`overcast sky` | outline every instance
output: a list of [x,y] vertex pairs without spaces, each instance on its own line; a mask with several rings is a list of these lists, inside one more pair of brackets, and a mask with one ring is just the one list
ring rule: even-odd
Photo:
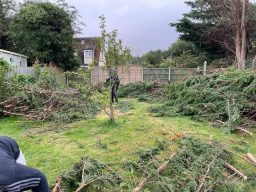
[[123,40],[124,44],[133,49],[135,55],[139,54],[140,55],[150,50],[163,49],[167,49],[171,44],[177,40],[178,36],[175,30],[167,25],[171,22],[175,22],[183,16],[181,15],[190,9],[184,4],[184,0],[66,0],[70,5],[74,5],[78,10],[86,26],[84,27],[83,32],[80,36],[91,37],[100,35],[99,22],[98,16],[104,14],[106,18],[107,30],[112,31],[110,30],[118,29],[119,37]]

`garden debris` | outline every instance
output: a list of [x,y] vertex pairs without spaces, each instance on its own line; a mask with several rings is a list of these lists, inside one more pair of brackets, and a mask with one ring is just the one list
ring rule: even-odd
[[231,69],[222,73],[218,73],[204,77],[200,76],[193,77],[184,81],[167,86],[160,103],[150,108],[150,112],[158,115],[156,116],[190,116],[198,120],[204,120],[221,123],[219,124],[229,131],[234,131],[238,129],[249,135],[250,131],[241,127],[255,128],[255,124],[256,116],[256,73],[248,70],[240,71]]
[[159,83],[160,82],[148,82],[150,83],[142,82],[136,82],[138,83],[134,83],[121,86],[120,87],[117,93],[119,97],[125,97],[138,98],[139,101],[144,102],[151,102],[151,100],[159,100],[161,96],[164,89],[164,85]]
[[57,180],[55,185],[52,191],[53,192],[63,192],[60,185],[61,181],[61,178],[57,178],[59,179]]
[[229,169],[235,172],[235,174],[239,175],[239,176],[245,180],[247,180],[247,176],[246,176],[240,171],[236,169],[236,168],[229,164],[225,162],[224,161],[224,166]]
[[252,163],[256,166],[256,159],[252,154],[248,153],[247,152],[246,158]]
[[235,131],[240,132],[244,134],[246,134],[252,136],[252,133],[243,128],[238,127],[238,128],[235,129]]
[[[1,93],[0,104],[0,114],[7,116],[13,115],[14,116],[22,116],[29,119],[46,120],[52,120],[58,122],[64,122],[71,121],[78,118],[89,118],[94,116],[98,110],[97,106],[91,99],[91,92],[93,88],[87,80],[88,79],[80,79],[82,82],[69,82],[69,86],[60,81],[51,73],[43,69],[39,68],[35,70],[36,76],[26,76],[18,75],[10,79],[4,79],[2,83],[5,85],[6,89]],[[24,81],[27,77],[31,81]]]
[[120,112],[125,113],[129,112],[130,110],[134,109],[134,107],[133,103],[132,103],[128,101],[122,101],[118,102],[118,103],[116,107],[116,108],[120,110]]
[[[143,179],[133,191],[134,192],[138,192],[142,190],[146,182],[150,179],[152,175],[150,174],[145,178]],[[158,167],[157,172],[159,174],[165,170],[171,158],[172,158],[177,154],[175,153],[171,155],[167,161],[162,164]]]
[[[119,185],[121,181],[121,177],[109,167],[105,164],[89,157],[84,157],[79,162],[74,165],[73,169],[70,170],[63,174],[62,173],[61,179],[59,179],[54,188],[58,188],[65,192],[74,191],[79,192],[83,190],[84,191],[102,191],[100,192],[109,191],[107,190],[115,185]],[[60,191],[55,191],[58,192]]]
[[[185,137],[174,142],[156,140],[156,147],[148,148],[137,153],[138,160],[124,162],[123,167],[128,172],[122,177],[105,164],[88,157],[82,158],[81,161],[75,164],[72,170],[62,174],[62,175],[56,184],[55,189],[61,190],[52,192],[85,191],[83,192],[102,191],[100,192],[109,191],[134,191],[132,192],[147,191],[161,192],[170,191],[174,192],[185,191],[192,191],[196,192],[211,191],[217,191],[221,192],[228,191],[236,192],[251,191],[255,190],[255,185],[256,177],[249,172],[243,173],[229,164],[233,162],[232,154],[226,151],[223,146],[213,140],[209,143],[205,143],[190,137]],[[245,181],[242,186],[241,181],[237,181],[235,175],[241,177]],[[166,153],[172,154],[164,159]],[[175,148],[175,151],[168,150]],[[231,170],[235,174],[230,174]],[[133,182],[138,180],[138,184]],[[123,173],[124,169],[119,171]]]
[[[175,192],[184,191],[195,191],[200,192],[205,191],[243,191],[242,187],[238,190],[237,190],[238,186],[231,180],[225,176],[226,170],[225,166],[228,166],[229,171],[231,169],[231,165],[226,162],[232,161],[232,155],[225,150],[224,147],[213,141],[210,143],[204,143],[198,140],[186,137],[177,142],[179,146],[175,156],[167,160],[169,162],[163,165],[165,166],[160,175],[157,167],[161,167],[158,162],[153,157],[149,163],[144,163],[144,166],[138,168],[139,170],[133,168],[133,172],[137,170],[136,174],[140,174],[144,175],[146,170],[147,175],[138,185],[135,189],[139,191],[143,188],[146,191],[153,191],[158,192],[171,191]],[[232,167],[233,171],[244,179],[248,178],[240,171]],[[254,181],[248,183],[247,187],[251,189]]]

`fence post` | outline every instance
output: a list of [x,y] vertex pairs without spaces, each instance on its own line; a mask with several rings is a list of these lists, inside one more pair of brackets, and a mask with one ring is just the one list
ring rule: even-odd
[[171,67],[169,65],[168,72],[168,80],[170,83],[171,79]]
[[93,84],[93,70],[92,68],[90,72],[91,84]]
[[141,68],[142,72],[141,73],[142,77],[141,78],[143,83],[144,81],[144,67],[142,65]]
[[205,61],[204,64],[203,72],[203,76],[206,76],[207,72],[206,74],[207,70],[206,72],[207,68],[207,61]]

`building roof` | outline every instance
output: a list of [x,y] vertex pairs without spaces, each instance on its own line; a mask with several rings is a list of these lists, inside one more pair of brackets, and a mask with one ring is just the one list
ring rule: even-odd
[[3,52],[1,53],[5,53],[17,56],[21,57],[28,58],[28,56],[21,54],[13,52],[8,51],[6,50],[0,49],[0,53]]
[[75,38],[76,42],[80,44],[81,47],[83,47],[83,49],[96,49],[98,46],[98,44],[100,37],[77,37],[79,38]]

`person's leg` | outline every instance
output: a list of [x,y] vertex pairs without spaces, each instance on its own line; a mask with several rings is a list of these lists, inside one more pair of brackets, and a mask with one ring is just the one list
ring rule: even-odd
[[8,191],[22,191],[31,190],[34,192],[49,192],[49,188],[48,185],[47,180],[43,173],[36,169],[35,169],[16,163],[15,168],[15,177],[12,183],[8,185],[5,186],[7,192]]
[[118,100],[116,94],[114,94],[116,102],[118,103]]
[[114,98],[115,94],[113,88],[111,92],[111,98],[113,104],[114,102]]
[[24,156],[20,148],[20,153],[18,159],[17,158],[16,162],[23,165],[26,165],[26,161]]

